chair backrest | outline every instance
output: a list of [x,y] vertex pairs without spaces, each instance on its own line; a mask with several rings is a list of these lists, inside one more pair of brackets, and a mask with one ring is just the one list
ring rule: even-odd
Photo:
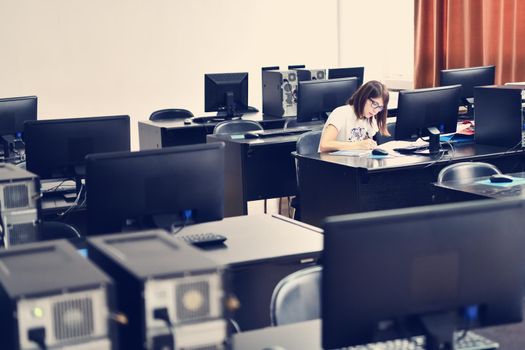
[[213,134],[239,134],[251,131],[263,130],[261,124],[255,121],[238,119],[240,120],[234,120],[224,121],[217,124],[213,130]]
[[318,151],[320,141],[322,133],[322,130],[315,130],[303,134],[297,139],[296,148],[297,154],[303,155],[317,153]]
[[183,109],[161,109],[163,110],[158,110],[152,113],[149,118],[151,121],[168,120],[175,120],[180,119],[193,118],[194,115],[189,110]]
[[270,307],[271,324],[275,326],[321,318],[320,302],[320,297],[322,266],[313,266],[295,272],[287,276],[278,283],[273,292]]
[[390,136],[386,136],[380,135],[382,134],[378,132],[376,135],[376,140],[378,145],[394,140],[395,140],[395,123],[387,123],[387,129],[390,134]]
[[496,174],[501,174],[501,171],[495,166],[491,164],[482,162],[460,162],[448,166],[442,169],[439,173],[437,182],[440,183],[446,181],[460,181],[469,182],[473,178],[493,175]]
[[39,225],[40,240],[44,240],[65,239],[77,238],[81,237],[79,231],[74,227],[66,223],[57,221],[42,221]]

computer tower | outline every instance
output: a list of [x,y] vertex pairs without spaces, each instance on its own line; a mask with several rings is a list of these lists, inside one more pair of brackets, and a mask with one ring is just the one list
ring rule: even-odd
[[63,240],[27,244],[0,251],[0,327],[2,336],[1,349],[33,350],[38,349],[84,350],[117,350],[117,345],[114,341],[115,330],[110,317],[113,307],[113,292],[111,279],[85,258],[80,255],[73,245]]
[[227,348],[228,332],[223,310],[223,270],[219,265],[205,257],[199,250],[161,230],[152,230],[139,232],[125,233],[88,238],[88,256],[115,280],[119,310],[127,316],[128,325],[119,328],[119,340],[122,349],[147,349],[156,350],[197,349],[218,350]]
[[525,146],[525,124],[522,106],[522,92],[525,86],[517,86],[510,85],[506,86],[487,86],[474,88],[474,96],[475,106],[474,110],[475,126],[475,143],[498,146],[515,149],[521,148]]
[[262,72],[263,94],[263,114],[272,116],[285,117],[289,117],[296,116],[297,112],[297,98],[298,78],[296,70],[266,70]]
[[6,163],[0,164],[0,222],[2,231],[1,236],[4,247],[8,248],[14,245],[31,242],[38,240],[38,229],[37,225],[40,206],[40,183],[38,177],[34,174],[12,164]]
[[296,69],[298,75],[299,81],[319,80],[323,80],[327,79],[326,69]]

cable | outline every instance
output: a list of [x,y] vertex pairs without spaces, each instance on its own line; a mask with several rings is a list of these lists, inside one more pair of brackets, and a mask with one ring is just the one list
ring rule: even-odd
[[29,330],[28,333],[28,339],[37,345],[40,350],[47,350],[47,346],[45,342],[45,328],[39,327],[41,328],[34,328]]
[[63,212],[58,214],[59,218],[63,218],[73,210],[85,204],[86,200],[86,196],[84,196],[82,203],[79,204],[79,201],[82,196],[85,186],[84,184],[81,184],[81,186],[76,198],[72,205]]
[[241,329],[237,322],[237,321],[232,318],[229,318],[228,320],[234,329],[235,331],[235,333],[241,333]]
[[[167,308],[158,308],[160,309],[155,309],[153,312],[154,319],[156,319],[164,321],[173,340],[175,343],[175,339],[173,331],[173,324],[170,318]],[[173,348],[175,348],[174,345],[176,344],[173,344]]]
[[181,226],[176,229],[176,227],[177,227],[175,223],[172,224],[170,228],[170,233],[173,235],[175,235],[182,231],[186,225],[189,221],[192,215],[192,211],[191,210],[187,210],[183,212],[183,221]]

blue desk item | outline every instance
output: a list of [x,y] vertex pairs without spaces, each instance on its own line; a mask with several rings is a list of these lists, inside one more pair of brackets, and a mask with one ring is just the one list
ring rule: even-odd
[[521,178],[513,177],[513,181],[512,182],[500,183],[493,183],[488,179],[482,180],[475,182],[478,184],[493,186],[502,187],[510,187],[518,185],[522,185],[525,184],[525,178]]

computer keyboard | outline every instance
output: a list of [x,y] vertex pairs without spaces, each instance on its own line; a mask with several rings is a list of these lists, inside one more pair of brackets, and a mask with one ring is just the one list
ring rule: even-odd
[[[410,339],[401,339],[383,342],[374,343],[347,348],[350,350],[424,350],[424,342],[425,338],[422,336],[421,336]],[[456,340],[455,347],[456,350],[487,350],[499,348],[499,343],[495,342],[476,333],[468,331],[464,337],[462,337],[463,332],[456,332],[455,335]]]
[[421,151],[426,149],[429,147],[426,145],[410,145],[410,146],[395,148],[393,150],[399,153],[404,154],[411,154],[417,151]]
[[184,240],[185,242],[198,247],[205,247],[217,245],[222,245],[224,241],[226,241],[226,237],[222,235],[214,233],[204,233],[200,234],[191,234],[182,236],[178,236],[178,238]]

